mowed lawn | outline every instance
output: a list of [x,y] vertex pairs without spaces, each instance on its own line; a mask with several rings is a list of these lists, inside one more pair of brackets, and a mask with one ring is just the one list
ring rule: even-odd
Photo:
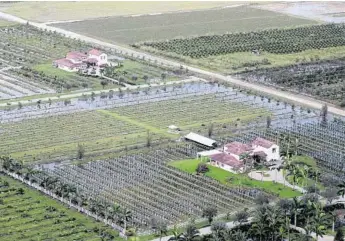
[[65,29],[112,42],[127,44],[150,40],[162,40],[171,39],[177,37],[183,37],[231,32],[244,32],[261,29],[281,27],[288,27],[300,25],[312,24],[316,23],[315,21],[307,20],[265,10],[258,9],[247,6],[241,6],[237,7],[190,12],[172,13],[131,17],[114,17],[66,23],[58,23],[52,25]]
[[[226,185],[233,186],[241,186],[261,189],[269,193],[278,194],[282,198],[291,198],[302,194],[298,192],[281,184],[277,183],[261,181],[251,179],[247,175],[243,174],[235,174],[224,170],[220,168],[209,165],[208,164],[209,170],[205,175],[209,177],[217,180],[222,183]],[[190,173],[196,173],[196,169],[198,165],[201,161],[197,159],[189,159],[185,160],[175,161],[169,163],[168,165],[175,167],[183,171]]]
[[105,231],[116,238],[111,240],[122,240],[118,236],[117,232],[111,228],[84,215],[68,208],[57,201],[50,198],[5,175],[0,174],[0,214],[0,236],[2,241],[31,240],[102,240],[101,233]]

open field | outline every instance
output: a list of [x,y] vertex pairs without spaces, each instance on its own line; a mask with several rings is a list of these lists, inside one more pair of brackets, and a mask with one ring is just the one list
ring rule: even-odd
[[186,158],[190,155],[188,146],[182,144],[175,147],[165,148],[145,154],[132,155],[108,160],[88,163],[84,165],[63,166],[52,169],[45,169],[49,175],[60,178],[68,183],[75,185],[88,196],[106,200],[110,203],[116,203],[130,210],[133,215],[133,221],[142,228],[149,227],[151,218],[159,217],[170,224],[174,224],[178,222],[186,221],[191,217],[197,218],[201,216],[202,208],[209,205],[215,206],[220,213],[234,212],[240,208],[249,207],[257,191],[253,189],[246,189],[240,190],[227,187],[212,179],[188,174],[166,165],[170,161]]
[[[290,27],[299,25],[314,24],[317,22],[293,17],[268,11],[261,10],[245,6],[238,7],[191,12],[174,13],[133,17],[116,17],[101,19],[89,20],[77,22],[52,24],[54,26],[89,36],[106,40],[110,42],[126,44],[131,44],[142,41],[165,40],[181,36],[186,37],[198,35],[213,34],[220,34],[228,32],[244,32],[262,29],[280,27]],[[89,26],[102,26],[102,28],[94,27]]]
[[[0,146],[0,153],[10,155],[18,159],[29,161],[43,161],[51,159],[60,160],[68,158],[75,158],[77,154],[77,148],[78,144],[83,145],[87,154],[90,155],[104,151],[137,144],[145,144],[147,134],[145,129],[130,123],[121,120],[110,115],[106,115],[100,112],[93,111],[91,112],[81,112],[72,114],[21,121],[15,124],[11,123],[0,125],[2,140]],[[152,141],[157,139],[156,132],[151,133]]]
[[71,210],[61,204],[57,201],[51,199],[35,190],[33,190],[9,177],[0,174],[0,198],[1,202],[0,209],[1,216],[0,221],[1,225],[0,232],[0,237],[1,241],[26,240],[101,240],[102,232],[105,232],[116,238],[119,234],[110,228],[96,222],[80,213],[75,210]]
[[[184,133],[192,131],[200,132],[206,135],[211,125],[213,125],[212,133],[217,134],[225,133],[237,127],[242,127],[247,125],[247,123],[265,119],[270,113],[266,108],[257,108],[241,103],[223,101],[226,97],[217,96],[216,94],[208,94],[210,95],[197,96],[188,98],[167,100],[168,101],[153,102],[139,105],[127,106],[114,109],[113,111],[121,115],[128,116],[133,119],[159,128],[166,131],[169,125],[177,125]],[[213,109],[212,107],[218,107]]]
[[268,3],[264,5],[257,5],[256,8],[263,9],[291,15],[298,16],[310,19],[319,21],[340,23],[341,22],[345,22],[345,19],[343,14],[345,11],[345,6],[344,2],[340,1],[332,1],[316,2],[309,1],[305,2],[280,2]]
[[[264,190],[266,192],[271,193],[277,195],[282,198],[291,198],[302,194],[296,191],[291,188],[285,187],[284,185],[277,183],[269,182],[254,180],[250,178],[245,174],[235,174],[214,166],[208,165],[209,172],[205,173],[205,176],[212,178],[218,181],[223,184],[233,187],[242,186],[248,188],[256,188]],[[195,175],[198,164],[202,162],[197,159],[187,159],[183,160],[173,161],[168,164],[181,170]]]
[[187,11],[198,10],[235,5],[242,4],[246,4],[246,2],[196,2],[192,1],[178,2],[136,2],[131,2],[54,2],[45,3],[31,2],[0,3],[0,10],[19,17],[33,21],[42,22],[59,21],[78,20],[123,15],[151,14],[178,11]]

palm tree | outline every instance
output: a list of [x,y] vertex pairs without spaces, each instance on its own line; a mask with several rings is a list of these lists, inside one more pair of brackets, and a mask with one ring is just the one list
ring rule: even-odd
[[175,225],[177,224],[175,224],[172,230],[173,237],[172,235],[171,239],[170,237],[168,241],[175,241],[179,239],[179,237],[183,234],[179,233],[177,226]]
[[183,234],[179,236],[178,240],[183,241],[192,241],[199,237],[200,233],[199,231],[194,225],[190,224],[186,227],[186,231]]
[[253,224],[251,227],[250,232],[257,237],[259,237],[259,240],[262,241],[263,239],[266,235],[268,230],[266,214],[267,210],[266,206],[260,206],[255,212],[255,214],[253,220]]
[[297,226],[297,216],[299,212],[301,204],[301,203],[297,197],[295,197],[294,196],[293,201],[292,211],[294,215],[294,226]]
[[246,222],[247,222],[249,217],[249,213],[245,210],[244,211],[240,211],[235,214],[235,222],[236,222],[240,223],[238,224],[241,225]]
[[212,237],[216,240],[223,240],[227,239],[225,237],[227,233],[228,229],[227,228],[226,223],[222,222],[216,222],[211,225]]
[[161,240],[163,236],[163,235],[167,235],[168,229],[167,231],[167,226],[166,222],[162,221],[160,221],[157,226],[157,230],[159,234],[160,240],[161,241]]
[[130,212],[129,210],[125,208],[121,208],[118,215],[119,219],[118,222],[122,225],[123,225],[124,230],[128,229],[127,228],[127,224],[132,218],[131,210]]
[[283,223],[283,218],[281,214],[281,210],[275,206],[274,206],[267,209],[267,214],[268,228],[271,233],[272,241],[276,238],[280,227],[281,227],[284,222]]
[[303,177],[303,174],[301,170],[298,165],[296,165],[292,163],[288,166],[289,175],[288,173],[288,176],[292,176],[293,185],[293,189],[295,189],[296,184],[301,177]]
[[217,214],[217,209],[214,207],[206,207],[203,211],[202,216],[203,218],[207,218],[210,225],[212,223],[213,219]]
[[338,185],[339,190],[338,190],[337,194],[342,196],[344,199],[345,193],[345,181],[342,182],[342,183]]
[[327,225],[329,222],[329,218],[321,209],[317,208],[316,210],[316,214],[313,218],[311,222],[312,228],[316,235],[316,240],[318,240],[318,237],[324,237],[322,236],[326,233]]
[[290,217],[292,212],[293,206],[293,201],[287,199],[283,199],[278,202],[278,204],[279,208],[283,211],[285,218],[285,228],[283,228],[286,232],[287,230],[288,237],[288,241],[290,238],[290,227],[291,219]]

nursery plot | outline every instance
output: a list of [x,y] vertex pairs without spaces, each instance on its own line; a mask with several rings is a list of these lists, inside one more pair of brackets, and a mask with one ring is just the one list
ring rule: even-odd
[[25,240],[101,240],[101,233],[105,232],[114,237],[118,237],[118,233],[110,228],[98,223],[82,214],[69,209],[58,202],[47,197],[35,190],[28,188],[24,185],[6,176],[0,174],[0,199],[3,203],[0,206],[0,238],[2,241]]
[[211,124],[213,124],[215,129],[221,129],[223,125],[230,125],[236,126],[240,123],[245,124],[243,123],[266,118],[270,113],[266,108],[254,108],[249,102],[248,104],[235,102],[227,99],[227,97],[215,94],[205,94],[207,95],[187,97],[180,99],[173,99],[164,101],[147,103],[146,104],[127,106],[111,110],[121,115],[136,119],[166,131],[169,125],[175,125],[182,129],[185,132],[193,130],[201,131],[206,133]]
[[319,61],[306,64],[296,64],[285,67],[279,67],[266,69],[262,69],[250,71],[244,71],[238,75],[248,81],[256,82],[269,85],[274,85],[302,93],[308,94],[344,107],[345,105],[345,89],[344,85],[345,81],[345,57],[333,60]]
[[169,224],[188,220],[190,216],[195,217],[200,217],[202,210],[205,206],[211,205],[216,207],[220,213],[233,212],[241,208],[248,207],[253,204],[253,199],[258,191],[254,189],[234,189],[227,187],[212,179],[202,176],[197,176],[182,172],[165,164],[170,161],[182,159],[192,155],[196,155],[196,150],[191,147],[184,145],[163,149],[145,154],[126,156],[111,160],[92,162],[82,165],[68,165],[46,170],[49,174],[60,178],[68,183],[75,185],[83,192],[92,197],[96,197],[109,203],[116,203],[132,211],[133,218],[133,222],[142,227],[149,226],[151,218],[158,217],[169,222]]
[[80,33],[97,38],[101,38],[113,42],[128,44],[132,44],[136,42],[158,40],[164,40],[182,36],[185,37],[209,34],[218,34],[230,32],[238,32],[251,31],[261,29],[279,27],[284,27],[316,23],[316,21],[307,20],[269,11],[261,10],[245,6],[239,6],[239,7],[216,9],[201,11],[174,13],[138,16],[118,17],[113,17],[73,22],[61,23],[53,24],[53,26]]
[[8,99],[16,97],[20,97],[40,94],[51,93],[55,93],[55,91],[47,87],[43,86],[40,83],[32,81],[32,82],[26,80],[17,76],[14,76],[6,72],[1,72],[0,70],[0,99]]
[[[22,159],[29,162],[34,161],[61,160],[69,158],[76,158],[77,152],[77,144],[83,144],[86,155],[94,155],[122,147],[140,144],[144,144],[147,138],[147,134],[145,129],[112,117],[99,112],[92,111],[73,113],[50,117],[33,119],[15,123],[0,124],[1,136],[0,153],[5,154],[10,154],[15,158]],[[158,135],[155,133],[150,133],[152,140],[158,139]]]
[[310,49],[317,49],[340,46],[345,46],[345,41],[343,36],[345,32],[345,24],[326,24],[322,25],[306,26],[302,27],[285,29],[273,29],[253,32],[203,36],[185,39],[172,39],[167,41],[147,42],[142,43],[141,45],[153,48],[163,52],[174,53],[179,55],[186,56],[193,58],[199,58],[217,55],[240,52],[258,52],[263,51],[276,54],[286,54],[299,52]]

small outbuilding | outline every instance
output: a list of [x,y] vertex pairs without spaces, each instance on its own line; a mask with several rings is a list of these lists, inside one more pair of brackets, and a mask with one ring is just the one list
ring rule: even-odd
[[211,139],[195,133],[191,132],[184,137],[187,141],[191,141],[202,145],[208,147],[213,148],[217,147],[217,143],[216,141]]

